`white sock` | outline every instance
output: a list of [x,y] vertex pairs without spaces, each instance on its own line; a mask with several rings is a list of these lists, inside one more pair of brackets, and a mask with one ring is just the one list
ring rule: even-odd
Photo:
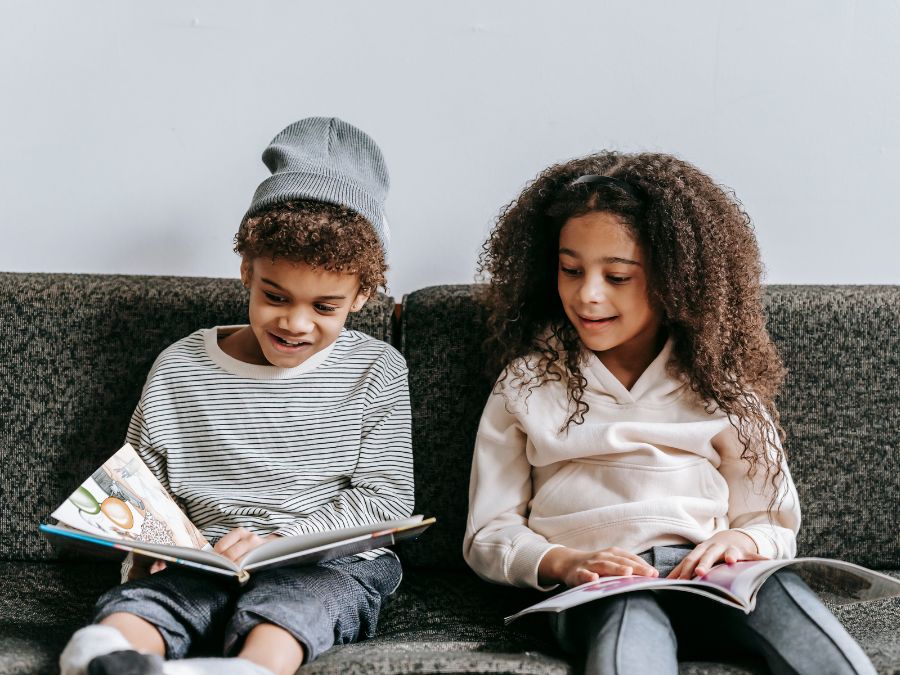
[[75,632],[61,654],[59,661],[61,675],[85,675],[90,661],[95,657],[116,651],[133,649],[132,645],[117,629],[107,625],[90,625]]
[[246,659],[238,658],[193,658],[189,659],[166,661],[163,667],[163,672],[167,675],[274,675],[271,671]]

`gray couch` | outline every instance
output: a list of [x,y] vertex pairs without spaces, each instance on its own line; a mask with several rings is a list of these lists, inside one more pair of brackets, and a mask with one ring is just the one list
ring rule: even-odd
[[[37,531],[37,524],[119,445],[149,365],[163,347],[199,327],[245,321],[243,288],[232,280],[123,276],[0,274],[0,663],[0,674],[57,672],[56,656],[72,631],[88,620],[95,597],[119,578],[116,563],[65,555],[51,549]],[[399,322],[391,298],[379,296],[350,325],[398,346],[408,359],[413,410],[418,511],[437,516],[438,524],[419,540],[401,546],[405,581],[382,617],[377,639],[331,649],[304,673],[460,673],[569,673],[574,666],[551,644],[540,618],[502,627],[502,617],[536,600],[534,593],[485,584],[466,569],[461,556],[470,455],[477,422],[491,384],[480,373],[479,345],[484,333],[484,312],[473,297],[473,286],[446,286],[419,290],[405,297]],[[900,287],[771,286],[766,297],[769,327],[790,372],[780,404],[788,437],[789,457],[804,509],[799,553],[841,558],[900,575],[900,537],[896,523],[900,501]],[[838,608],[837,614],[883,673],[900,672],[900,599]],[[760,662],[738,661],[725,665],[686,661],[683,673],[766,673]]]

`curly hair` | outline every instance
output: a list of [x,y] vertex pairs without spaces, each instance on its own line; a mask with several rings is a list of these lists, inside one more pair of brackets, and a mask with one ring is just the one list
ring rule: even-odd
[[[761,463],[774,486],[781,472],[784,433],[774,401],[786,372],[765,327],[761,293],[762,266],[752,223],[735,196],[692,165],[667,154],[602,152],[545,169],[516,199],[503,208],[479,258],[479,273],[491,277],[483,299],[488,309],[488,338],[485,343],[490,377],[499,377],[498,386],[506,379],[530,392],[544,382],[565,380],[570,414],[561,431],[582,422],[589,407],[584,398],[583,353],[577,332],[566,317],[557,289],[559,233],[568,219],[594,211],[612,213],[630,230],[646,256],[650,303],[660,310],[664,327],[673,340],[673,360],[669,367],[685,377],[691,389],[704,401],[708,412],[721,408],[737,432],[752,478]],[[574,183],[584,175],[604,176],[618,180]]]
[[246,216],[234,238],[236,253],[248,258],[263,257],[279,258],[294,262],[302,262],[313,268],[321,268],[328,271],[359,275],[361,293],[370,294],[386,285],[385,275],[387,268],[383,249],[373,227],[365,217],[346,207],[319,201],[298,200],[280,203],[252,216]]

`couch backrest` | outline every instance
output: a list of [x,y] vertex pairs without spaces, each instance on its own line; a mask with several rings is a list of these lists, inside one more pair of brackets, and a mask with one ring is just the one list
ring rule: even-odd
[[[0,273],[0,530],[0,559],[45,559],[57,557],[37,530],[37,525],[122,443],[127,425],[152,362],[163,348],[200,327],[247,322],[245,290],[237,280],[194,278]],[[361,312],[352,315],[348,326],[391,342],[394,300],[381,294],[371,300]]]
[[[44,559],[56,557],[35,528],[79,483],[120,445],[149,366],[163,348],[199,327],[246,321],[245,292],[236,280],[191,278],[0,273],[0,559]],[[896,515],[900,497],[900,430],[896,409],[900,401],[900,287],[846,286],[769,286],[766,298],[769,329],[790,372],[779,404],[788,437],[789,460],[804,510],[799,553],[837,557],[876,567],[900,567],[900,535]],[[418,541],[403,545],[405,559],[412,564],[460,567],[472,448],[479,417],[491,386],[482,374],[480,346],[485,334],[485,312],[474,297],[474,285],[431,287],[405,297],[402,318],[402,348],[410,368],[418,511],[438,516],[439,523]],[[393,301],[382,294],[351,318],[350,326],[391,342]]]
[[[900,403],[900,287],[848,286],[769,286],[766,295],[767,324],[790,373],[779,405],[787,435],[788,458],[804,512],[799,542],[800,555],[836,557],[874,567],[900,567],[900,538],[897,519],[900,502],[900,431],[897,408]],[[418,541],[404,546],[407,561],[420,565],[462,566],[461,546],[467,510],[467,490],[474,436],[490,386],[481,373],[480,346],[485,335],[485,311],[477,303],[471,286],[443,286],[419,290],[404,298],[402,321],[402,348],[409,365],[416,460],[417,510],[435,515],[440,522]]]

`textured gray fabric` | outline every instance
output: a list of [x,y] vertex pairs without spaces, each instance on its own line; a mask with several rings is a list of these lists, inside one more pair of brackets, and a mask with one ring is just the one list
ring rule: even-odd
[[263,181],[257,189],[247,214],[254,215],[270,206],[290,200],[303,199],[327,202],[345,206],[364,216],[373,226],[387,254],[389,248],[390,235],[383,208],[389,186],[389,176],[383,156],[373,139],[359,129],[337,118],[321,117],[310,117],[291,124],[277,135],[263,153],[262,159],[273,175]]
[[416,565],[467,568],[461,554],[468,507],[468,484],[475,436],[479,420],[493,382],[483,374],[481,345],[486,333],[486,313],[474,296],[475,287],[470,285],[432,287],[416,291],[404,297],[401,319],[401,350],[408,363],[415,462],[416,510],[436,516],[438,525],[430,529],[427,536],[402,545],[404,559]]
[[[237,279],[0,273],[0,530],[0,559],[45,559],[57,557],[37,530],[37,525],[123,443],[127,425],[152,362],[164,347],[205,325],[247,323],[246,293]],[[351,314],[348,326],[390,342],[393,300],[379,293],[360,313]]]
[[249,633],[260,623],[275,624],[290,632],[302,646],[306,661],[312,661],[335,644],[346,644],[374,636],[384,599],[398,586],[402,576],[401,564],[394,555],[381,555],[370,561],[351,556],[300,567],[282,567],[254,572],[246,586],[238,586],[229,578],[220,578],[182,567],[170,566],[156,574],[110,588],[96,603],[95,624],[114,613],[125,612],[139,616],[155,626],[162,636],[168,658],[184,658],[195,645],[206,644],[204,648],[218,655],[235,656]]
[[[88,622],[97,596],[118,582],[118,565],[58,559],[36,531],[36,524],[120,444],[149,365],[165,346],[203,325],[246,322],[244,290],[236,280],[82,275],[0,274],[0,601],[0,675],[56,672],[56,658],[73,631]],[[491,384],[479,371],[485,317],[469,285],[418,290],[406,299],[402,348],[410,365],[418,510],[438,516],[438,523],[417,541],[401,546],[406,572],[399,591],[383,611],[375,639],[331,649],[308,668],[315,673],[489,672],[494,673],[570,673],[571,667],[548,635],[545,621],[526,618],[505,629],[502,618],[537,600],[537,594],[482,583],[465,569],[460,550],[465,521],[468,477],[475,429]],[[766,301],[771,331],[791,372],[780,404],[787,432],[789,457],[805,511],[799,553],[840,557],[881,568],[900,568],[896,507],[900,493],[900,441],[895,410],[900,398],[900,287],[769,287]],[[832,608],[881,673],[900,672],[899,599]],[[351,319],[350,326],[390,342],[393,301],[381,295]],[[682,663],[679,673],[760,673],[760,664]]]
[[[408,570],[397,594],[382,612],[377,637],[360,643],[332,648],[302,672],[337,674],[345,672],[386,673],[432,672],[565,673],[572,672],[550,637],[544,617],[527,617],[505,629],[501,619],[539,598],[536,594],[488,585],[467,572]],[[93,604],[102,591],[118,583],[118,566],[106,563],[0,562],[0,576],[4,581],[0,595],[0,675],[56,673],[55,660],[73,631],[90,621]],[[900,663],[900,641],[897,636],[897,618],[900,613],[900,597],[889,600],[832,609],[869,656],[880,673],[895,673]],[[682,662],[679,673],[764,673],[756,663],[724,664]]]
[[900,427],[896,411],[900,401],[900,287],[854,286],[770,286],[766,295],[767,325],[788,370],[784,391],[778,403],[787,437],[788,460],[798,490],[803,516],[798,543],[799,555],[834,557],[876,568],[900,568],[900,530],[897,519],[900,496]]
[[[875,568],[900,567],[900,530],[895,519],[900,498],[900,438],[896,409],[900,399],[900,287],[850,286],[769,286],[765,298],[769,329],[789,371],[779,406],[787,436],[788,459],[801,501],[803,520],[798,542],[800,555],[841,558]],[[402,349],[409,365],[418,506],[437,516],[439,525],[428,536],[403,547],[408,559],[415,564],[464,567],[461,550],[467,507],[467,487],[474,437],[491,382],[481,372],[480,346],[485,336],[485,312],[475,298],[475,285],[433,287],[417,291],[405,297],[402,319]]]

